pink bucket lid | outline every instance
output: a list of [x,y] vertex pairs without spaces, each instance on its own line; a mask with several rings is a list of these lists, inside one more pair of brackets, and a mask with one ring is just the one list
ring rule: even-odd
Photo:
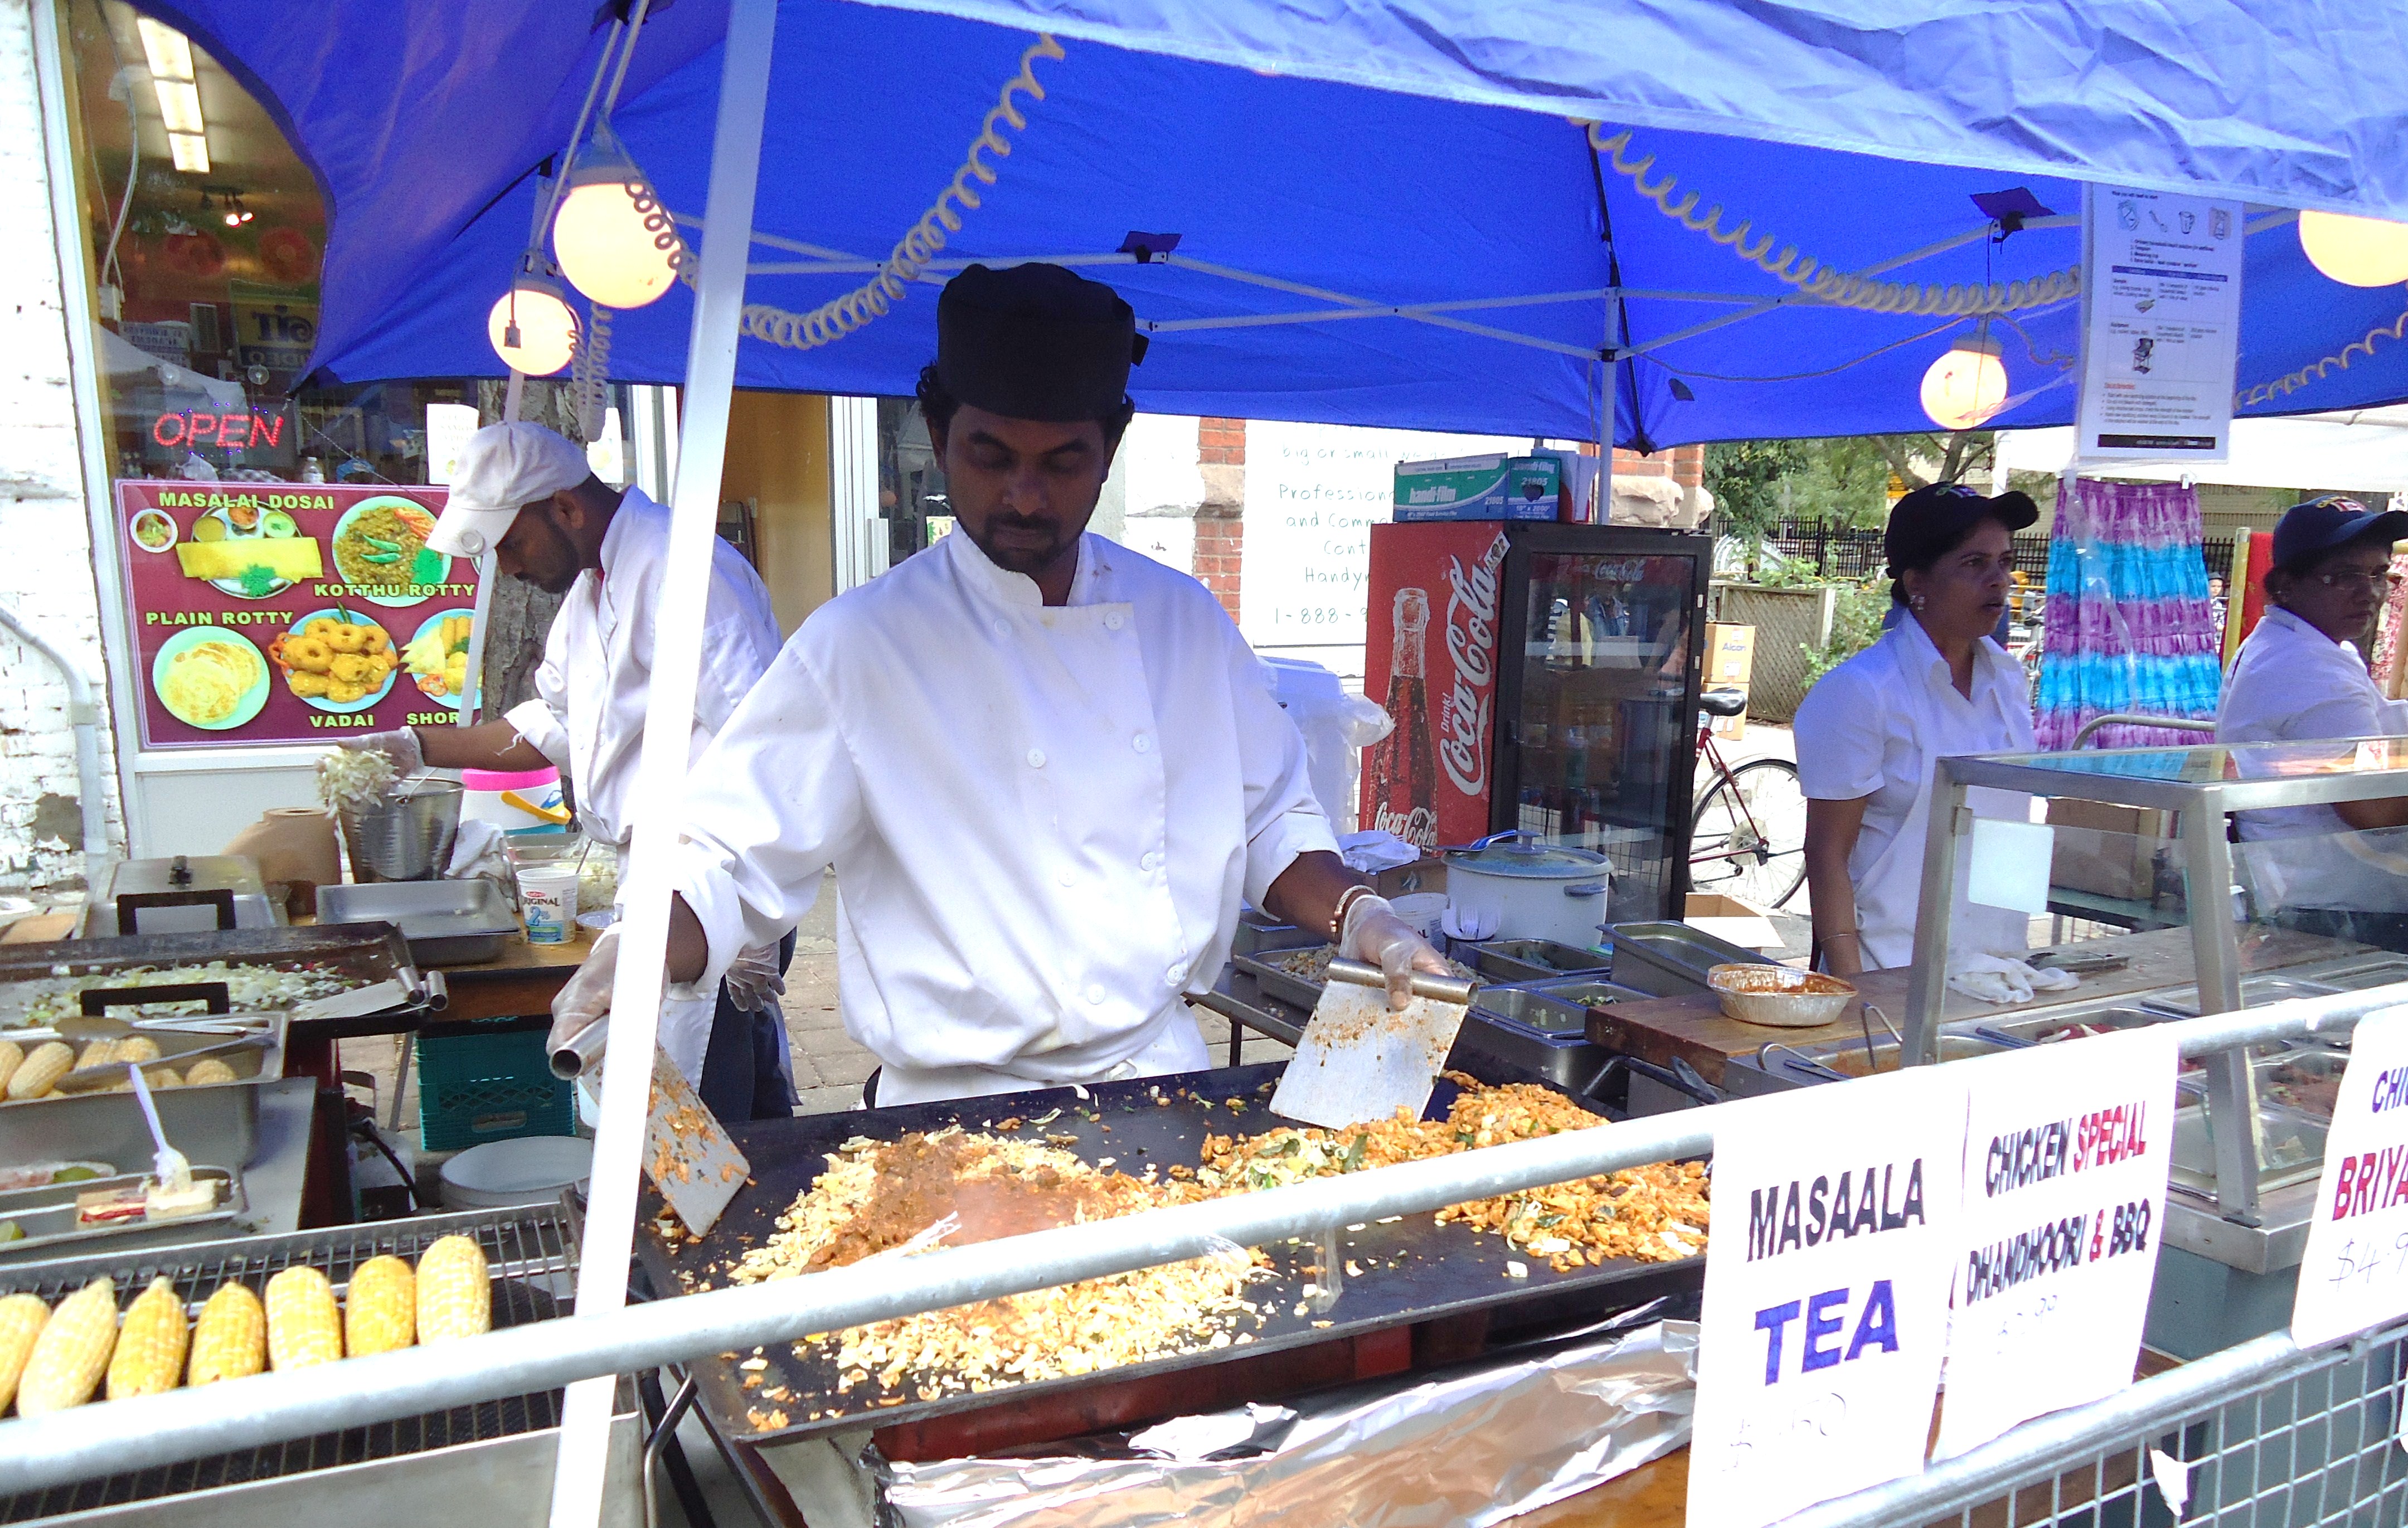
[[462,771],[462,783],[466,790],[493,792],[510,791],[525,792],[556,785],[560,775],[555,768],[546,767],[538,770],[517,771],[506,771],[467,769]]

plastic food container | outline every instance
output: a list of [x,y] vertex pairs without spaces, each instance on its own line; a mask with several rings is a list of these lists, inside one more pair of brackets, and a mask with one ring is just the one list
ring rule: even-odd
[[565,1189],[582,1186],[590,1175],[593,1142],[573,1136],[538,1135],[475,1145],[444,1163],[439,1173],[441,1201],[447,1209],[461,1210],[505,1207],[555,1202]]
[[579,910],[579,867],[573,862],[523,865],[516,872],[527,939],[533,944],[563,944],[571,940]]
[[462,819],[491,822],[507,832],[565,833],[572,819],[566,808],[557,769],[548,768],[524,771],[461,771],[464,798],[461,812]]

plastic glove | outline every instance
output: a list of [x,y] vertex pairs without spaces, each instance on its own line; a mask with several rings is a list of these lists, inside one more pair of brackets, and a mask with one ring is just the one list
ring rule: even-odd
[[1394,912],[1392,904],[1376,895],[1357,899],[1349,908],[1337,952],[1343,958],[1380,967],[1386,980],[1390,1009],[1399,1011],[1410,1004],[1412,974],[1417,972],[1444,976],[1454,974],[1442,957]]
[[1946,978],[1947,987],[1978,1001],[1994,1003],[2019,1003],[2030,1001],[2036,992],[2063,990],[2078,985],[2071,973],[2050,968],[2035,968],[2014,958],[1962,953],[1951,959]]
[[727,994],[739,1013],[774,1012],[777,999],[783,996],[787,987],[778,965],[779,947],[776,944],[745,948],[734,959],[724,977]]
[[620,929],[615,925],[599,934],[583,962],[563,986],[551,1005],[552,1020],[547,1043],[548,1052],[557,1052],[595,1023],[609,1016],[614,981]]
[[339,746],[351,751],[371,751],[382,753],[391,759],[399,776],[406,779],[423,771],[425,767],[422,744],[414,728],[405,727],[398,729],[339,737],[336,740]]

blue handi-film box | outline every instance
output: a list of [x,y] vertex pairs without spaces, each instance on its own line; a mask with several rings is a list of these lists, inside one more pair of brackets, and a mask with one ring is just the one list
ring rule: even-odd
[[1563,465],[1555,456],[1513,456],[1498,454],[1399,464],[1395,468],[1393,518],[1398,522],[1472,520],[1557,520]]

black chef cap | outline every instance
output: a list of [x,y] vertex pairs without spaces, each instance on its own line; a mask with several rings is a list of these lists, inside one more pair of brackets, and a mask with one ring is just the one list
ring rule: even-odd
[[1147,339],[1136,334],[1133,310],[1113,289],[1056,266],[1033,262],[999,269],[972,264],[946,284],[939,300],[937,377],[955,400],[1005,417],[1056,423],[1113,419],[1124,410],[1129,368],[1143,356]]

